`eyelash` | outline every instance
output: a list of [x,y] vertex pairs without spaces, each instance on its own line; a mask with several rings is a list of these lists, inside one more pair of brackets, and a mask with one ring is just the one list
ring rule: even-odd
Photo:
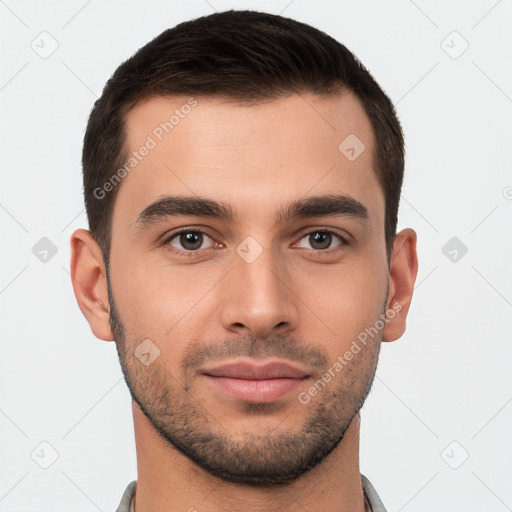
[[[200,251],[208,250],[213,248],[191,250],[181,250],[171,246],[170,241],[184,233],[199,233],[205,235],[214,240],[207,232],[201,229],[191,228],[183,229],[175,232],[164,240],[163,244],[167,249],[176,254],[188,257],[197,257]],[[328,249],[310,249],[309,251],[315,254],[331,254],[334,252],[341,250],[345,247],[350,245],[348,239],[332,229],[315,229],[305,233],[300,237],[299,241],[308,236],[315,233],[327,233],[339,238],[341,242],[340,244]]]

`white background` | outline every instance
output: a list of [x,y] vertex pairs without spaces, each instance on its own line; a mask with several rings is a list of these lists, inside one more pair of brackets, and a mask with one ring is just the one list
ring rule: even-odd
[[[512,271],[512,171],[512,1],[453,2],[412,0],[349,2],[306,1],[240,2],[215,0],[134,2],[87,0],[52,2],[2,0],[0,4],[1,59],[0,63],[1,183],[0,193],[1,255],[0,294],[0,512],[37,511],[113,512],[128,482],[136,478],[134,439],[129,394],[122,378],[114,344],[96,341],[76,304],[69,277],[69,236],[77,227],[87,227],[83,206],[80,159],[85,126],[92,104],[117,66],[148,41],[177,22],[233,7],[256,9],[292,17],[326,31],[356,53],[395,103],[406,135],[407,161],[399,227],[412,227],[418,232],[420,268],[406,334],[397,342],[384,345],[374,387],[362,412],[361,469],[374,485],[389,511],[428,511],[501,512],[512,508],[512,394],[511,383]],[[30,47],[45,30],[58,42],[58,49],[45,60]],[[50,238],[58,252],[44,264],[31,250],[42,237]],[[455,236],[469,249],[454,263],[441,250]],[[41,442],[49,442],[59,457],[47,470],[36,464],[50,461],[52,450]],[[45,457],[30,457],[34,450]]]

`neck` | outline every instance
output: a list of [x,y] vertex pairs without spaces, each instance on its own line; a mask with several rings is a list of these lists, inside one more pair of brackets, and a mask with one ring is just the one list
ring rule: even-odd
[[200,512],[204,511],[219,512],[231,509],[254,512],[289,512],[302,509],[312,512],[361,512],[365,510],[359,467],[359,444],[360,416],[356,415],[346,431],[343,439],[333,452],[320,463],[292,483],[272,488],[256,487],[225,482],[209,474],[165,441],[155,430],[138,406],[134,402],[133,407],[138,473],[136,496],[136,512],[150,512],[155,510]]

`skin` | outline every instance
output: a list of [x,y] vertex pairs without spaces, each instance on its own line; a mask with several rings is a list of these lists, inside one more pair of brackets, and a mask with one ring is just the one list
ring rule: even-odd
[[[165,428],[173,422],[159,414],[162,408],[185,411],[187,418],[174,417],[195,432],[207,431],[226,440],[255,462],[283,463],[283,455],[275,454],[268,443],[299,439],[302,446],[313,446],[314,439],[304,437],[304,425],[326,414],[331,452],[291,480],[273,485],[237,482],[215,475],[170,444],[134,400],[133,409],[138,465],[136,512],[198,510],[294,511],[364,511],[359,465],[359,409],[371,386],[382,341],[394,341],[403,334],[418,268],[415,231],[407,228],[397,234],[388,267],[384,235],[385,202],[373,165],[374,137],[370,122],[358,100],[347,91],[340,96],[322,97],[306,93],[251,106],[241,106],[216,98],[196,98],[198,104],[123,180],[113,209],[110,278],[117,322],[111,323],[105,264],[100,249],[86,229],[73,232],[71,270],[76,298],[96,337],[108,341],[116,339],[123,367],[132,392]],[[261,361],[292,359],[311,374],[297,391],[263,407],[227,396],[211,385],[199,370],[202,364],[224,362],[238,356],[251,361],[251,355]],[[136,222],[140,213],[162,195],[200,196],[229,204],[234,212],[233,221],[191,215],[163,218],[141,228]],[[276,213],[291,201],[330,194],[344,194],[365,205],[368,219],[336,215],[295,218],[276,222]],[[157,126],[188,101],[188,96],[146,99],[127,115],[127,148],[137,150]],[[399,304],[401,309],[308,404],[299,403],[297,393],[308,390],[365,329],[374,325],[380,314]],[[203,229],[208,235],[192,257],[187,257],[179,236],[165,242],[178,228]],[[367,147],[355,161],[349,161],[337,147],[350,134],[355,134]],[[150,339],[161,353],[148,367],[132,355],[143,339]],[[262,248],[261,254],[249,264],[235,249],[250,235]],[[317,249],[309,234],[330,230],[350,241],[347,245],[334,235],[328,249]],[[201,347],[206,347],[204,360],[193,359]],[[185,370],[184,361],[197,361]],[[290,465],[297,450],[288,454]]]

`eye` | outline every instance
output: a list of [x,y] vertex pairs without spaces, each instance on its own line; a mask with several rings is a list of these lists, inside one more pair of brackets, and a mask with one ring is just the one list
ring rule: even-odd
[[209,248],[202,245],[207,242],[214,243],[209,246],[214,247],[215,241],[204,232],[196,230],[190,230],[186,231],[183,231],[176,233],[167,239],[165,243],[177,249],[178,250],[192,252],[201,249]]
[[[307,234],[299,241],[298,246],[304,248],[310,248],[314,250],[323,251],[330,249],[338,248],[343,245],[348,245],[348,243],[344,237],[332,231],[326,230],[316,230]],[[335,245],[331,245],[335,240],[339,241]],[[311,245],[308,247],[307,244]]]

